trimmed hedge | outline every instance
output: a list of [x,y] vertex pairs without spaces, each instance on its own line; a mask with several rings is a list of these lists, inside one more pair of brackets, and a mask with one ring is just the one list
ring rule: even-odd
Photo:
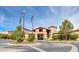
[[[51,39],[56,40],[65,40],[65,36],[63,35],[56,35],[51,37],[53,38]],[[78,35],[74,34],[70,35],[68,35],[67,38],[67,40],[76,40],[78,37]]]
[[76,40],[78,37],[78,35],[74,34],[69,36],[70,40]]
[[16,41],[19,42],[23,42],[24,40],[24,38],[19,36],[20,37],[16,37]]
[[0,39],[10,39],[9,36],[11,35],[4,34],[0,34]]
[[59,36],[57,35],[53,36],[52,37],[53,40],[58,40]]
[[35,40],[35,34],[28,34],[28,37],[33,37]]
[[31,42],[34,42],[34,38],[32,37],[28,37],[27,40],[27,41]]

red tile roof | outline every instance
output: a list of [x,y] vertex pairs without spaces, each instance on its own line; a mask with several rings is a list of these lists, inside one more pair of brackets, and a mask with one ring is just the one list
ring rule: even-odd
[[54,26],[51,26],[47,28],[52,28],[53,27],[57,29],[58,28]]
[[72,30],[75,31],[79,31],[79,29],[75,29],[77,30]]
[[24,28],[24,30],[31,31],[33,31],[25,28]]
[[44,29],[48,30],[48,29],[43,27],[40,27],[33,29],[33,31],[37,29]]

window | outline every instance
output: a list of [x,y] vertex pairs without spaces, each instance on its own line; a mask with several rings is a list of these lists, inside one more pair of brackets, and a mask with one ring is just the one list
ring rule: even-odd
[[39,32],[42,32],[42,29],[39,29]]

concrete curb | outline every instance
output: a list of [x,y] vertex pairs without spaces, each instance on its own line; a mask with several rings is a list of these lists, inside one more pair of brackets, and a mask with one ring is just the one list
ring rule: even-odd
[[70,52],[78,52],[78,48],[75,46],[71,44],[70,46],[72,46],[72,50],[71,48]]
[[15,44],[7,43],[10,45],[22,46],[27,46],[36,45],[40,43],[30,44]]

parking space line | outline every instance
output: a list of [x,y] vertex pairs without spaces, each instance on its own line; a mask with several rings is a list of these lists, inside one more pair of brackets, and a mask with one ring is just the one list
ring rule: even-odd
[[47,52],[45,50],[35,47],[36,46],[28,45],[31,47],[41,52]]

